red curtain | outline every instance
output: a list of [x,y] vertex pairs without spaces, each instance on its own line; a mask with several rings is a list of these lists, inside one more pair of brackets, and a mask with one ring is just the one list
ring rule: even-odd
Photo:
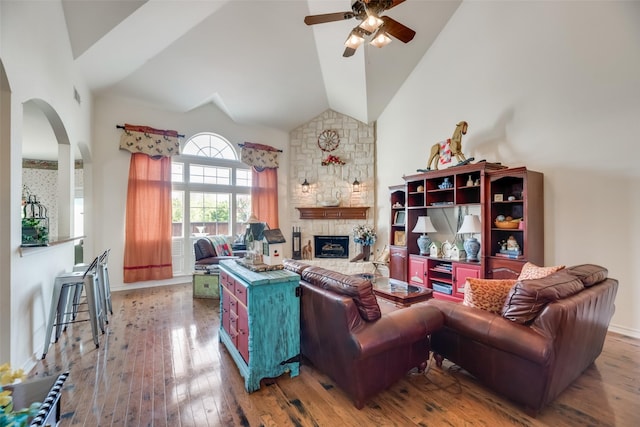
[[266,222],[271,229],[279,228],[278,203],[278,190],[277,169],[273,168],[267,168],[257,171],[254,166],[252,169],[252,184],[251,195],[252,213],[255,214],[260,221]]
[[155,160],[145,154],[131,154],[126,211],[126,226],[124,260],[124,283],[173,278],[172,266],[171,209],[171,158],[165,157]]

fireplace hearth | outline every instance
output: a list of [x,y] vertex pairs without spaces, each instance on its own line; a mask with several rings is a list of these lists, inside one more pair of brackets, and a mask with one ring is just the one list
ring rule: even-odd
[[316,258],[335,258],[333,259],[349,258],[349,236],[314,236],[314,252]]

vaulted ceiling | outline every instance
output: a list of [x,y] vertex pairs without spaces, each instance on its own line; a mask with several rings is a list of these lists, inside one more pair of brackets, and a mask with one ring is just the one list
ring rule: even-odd
[[344,43],[349,33],[360,21],[353,19],[307,26],[303,21],[306,15],[351,11],[351,0],[62,0],[73,56],[92,91],[97,94],[106,93],[133,99],[169,111],[186,112],[212,102],[238,124],[264,126],[289,131],[313,118],[329,108],[369,124],[378,118],[399,88],[430,47],[459,5],[461,0],[407,0],[383,13],[416,31],[415,39],[405,44],[396,39],[381,49],[364,43],[351,58],[343,58]]
[[367,123],[375,121],[401,85],[424,55],[459,5],[461,0],[407,0],[384,13],[416,31],[415,38],[408,45],[396,40],[382,49],[365,44],[350,58],[343,58],[344,42],[351,29],[360,22],[355,19],[308,26],[303,23],[305,15],[351,11],[351,0],[175,0],[122,1],[112,0],[62,0],[74,57],[94,92],[107,92],[139,100],[163,109],[185,112],[212,101],[239,124],[261,125],[289,131],[329,108]]

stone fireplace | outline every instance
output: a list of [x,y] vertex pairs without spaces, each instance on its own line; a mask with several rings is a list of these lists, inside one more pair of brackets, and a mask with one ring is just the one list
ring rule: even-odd
[[349,236],[314,236],[314,249],[313,253],[315,258],[345,259],[349,259]]
[[[309,263],[347,273],[370,272],[373,266],[369,263],[357,262],[351,263],[349,257],[360,252],[358,246],[353,240],[353,228],[358,225],[367,224],[375,228],[375,125],[365,123],[328,109],[323,113],[290,132],[289,182],[290,214],[292,228],[301,229],[301,247],[313,245],[312,258]],[[366,219],[323,218],[301,219],[297,207],[314,207],[331,206],[337,199],[340,207],[369,207]],[[322,150],[318,144],[318,137],[325,129],[337,131],[339,138],[339,145],[335,150],[328,152]],[[331,246],[335,253],[321,252],[321,247],[314,240],[318,237],[337,237],[342,237],[340,244],[344,251],[338,258],[337,253],[341,251],[335,246]],[[337,157],[345,164],[322,164],[330,155]],[[356,179],[360,184],[359,191],[354,191],[352,184]],[[302,183],[306,180],[309,184],[308,191],[303,192]],[[374,244],[373,255],[377,249]]]

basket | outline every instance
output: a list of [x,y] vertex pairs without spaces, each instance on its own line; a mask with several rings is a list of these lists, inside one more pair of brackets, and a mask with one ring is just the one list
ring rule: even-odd
[[494,223],[497,228],[502,229],[518,229],[520,222],[520,220],[513,220],[509,221],[495,221]]

